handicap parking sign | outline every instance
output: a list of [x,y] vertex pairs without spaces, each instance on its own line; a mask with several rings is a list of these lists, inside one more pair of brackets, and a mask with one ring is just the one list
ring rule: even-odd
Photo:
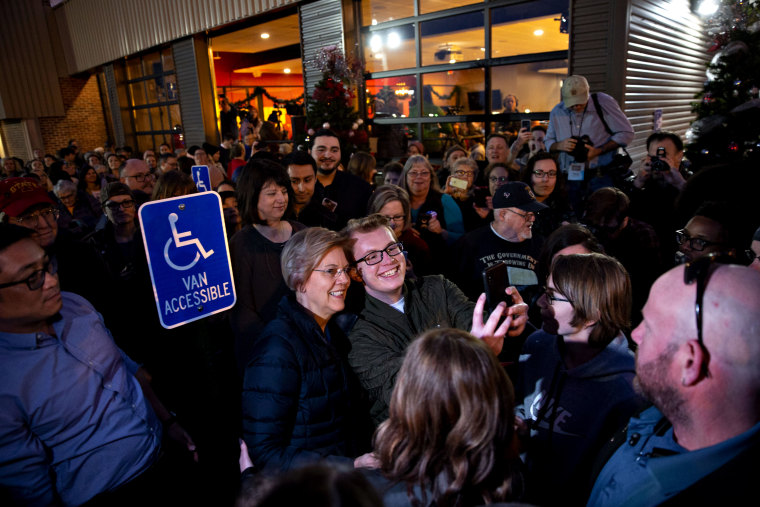
[[196,165],[191,167],[192,177],[196,185],[197,190],[200,192],[207,192],[212,190],[210,180],[210,174],[208,166],[202,165]]
[[144,244],[149,265],[154,294],[160,320],[163,327],[170,329],[231,308],[235,303],[236,297],[224,223],[221,199],[216,192],[206,192],[149,202],[143,205],[139,212]]

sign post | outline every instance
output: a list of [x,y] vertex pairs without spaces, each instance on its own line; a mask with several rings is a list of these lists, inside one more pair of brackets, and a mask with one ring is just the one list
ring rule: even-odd
[[199,192],[207,192],[212,190],[210,180],[210,174],[208,166],[203,165],[199,166],[192,166],[192,177],[194,181]]
[[214,191],[149,202],[143,205],[139,211],[142,234],[160,321],[163,327],[170,329],[231,308],[235,303],[236,297],[220,197]]

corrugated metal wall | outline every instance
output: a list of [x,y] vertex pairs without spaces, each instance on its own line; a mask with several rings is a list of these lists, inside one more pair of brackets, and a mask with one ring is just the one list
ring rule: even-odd
[[26,129],[22,121],[12,120],[0,121],[0,139],[3,149],[3,156],[17,156],[26,160],[31,156]]
[[[54,11],[62,39],[70,38],[71,44],[67,52],[67,61],[70,73],[81,72],[128,55],[140,52],[160,44],[183,38],[219,26],[250,17],[263,12],[296,3],[296,0],[77,0],[70,0]],[[41,2],[33,1],[28,4],[37,4]]]
[[64,109],[49,32],[45,19],[45,10],[42,1],[16,0],[2,0],[0,4],[0,17],[3,21],[0,37],[0,119],[11,118],[27,118],[64,115]]
[[344,48],[343,18],[341,0],[319,0],[312,3],[300,6],[301,39],[303,59],[303,75],[307,95],[311,95],[315,85],[322,77],[321,72],[314,68],[313,63],[317,52],[320,48],[331,45],[335,45]]
[[116,79],[113,64],[108,64],[103,67],[105,77],[106,89],[106,94],[108,102],[107,106],[110,111],[111,117],[113,120],[114,140],[117,146],[123,146],[126,142],[124,128],[121,119],[121,105],[119,100]]
[[180,96],[180,106],[186,146],[200,145],[206,140],[201,103],[201,92],[196,60],[195,45],[193,38],[189,38],[173,43],[172,48],[176,71],[177,83]]
[[652,131],[654,109],[662,109],[663,115],[662,129],[676,132],[682,137],[695,117],[691,112],[690,103],[694,101],[694,95],[702,89],[705,78],[705,67],[711,57],[706,50],[712,42],[704,32],[703,25],[699,18],[691,13],[689,0],[631,0],[630,23],[626,57],[624,110],[634,127],[636,135],[630,151],[632,156],[639,158],[645,154],[645,140]]

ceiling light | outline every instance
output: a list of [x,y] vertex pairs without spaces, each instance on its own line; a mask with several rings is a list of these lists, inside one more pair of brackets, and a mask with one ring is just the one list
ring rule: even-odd
[[453,59],[453,58],[449,60],[449,63],[452,64],[456,63],[456,59]]
[[698,3],[697,10],[697,14],[701,16],[710,16],[714,14],[718,10],[719,6],[719,2],[715,0],[703,0]]
[[378,53],[374,54],[374,56],[376,59],[382,59],[384,57],[383,53]]
[[270,37],[269,33],[263,32],[265,33],[261,33],[260,37],[263,39],[268,39]]
[[532,111],[529,109],[524,109],[525,114],[526,113],[530,113]]
[[542,36],[544,33],[545,32],[541,29],[537,29],[533,32],[534,36]]
[[485,47],[481,47],[480,50],[483,52],[485,52]]
[[394,49],[400,47],[401,43],[401,38],[400,36],[397,32],[393,31],[395,32],[390,32],[387,37],[387,44],[390,49]]
[[291,69],[289,68],[284,68],[283,71],[286,75],[287,74],[291,73]]
[[379,52],[382,48],[382,40],[381,38],[377,33],[370,38],[370,47],[372,52],[375,53]]
[[377,25],[378,23],[376,19],[372,19],[371,24],[373,26]]

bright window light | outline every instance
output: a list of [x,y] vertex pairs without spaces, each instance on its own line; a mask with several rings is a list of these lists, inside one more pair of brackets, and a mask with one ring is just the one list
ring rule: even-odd
[[370,38],[370,47],[372,52],[375,53],[379,52],[382,48],[382,40],[380,36],[376,34]]
[[263,39],[268,39],[270,36],[270,34],[265,32],[263,33],[261,33],[260,37]]
[[716,0],[703,0],[698,4],[697,13],[701,16],[710,16],[714,14],[718,10],[719,6],[719,2]]
[[400,35],[396,32],[390,32],[387,37],[387,44],[389,49],[395,49],[401,46],[401,39]]

